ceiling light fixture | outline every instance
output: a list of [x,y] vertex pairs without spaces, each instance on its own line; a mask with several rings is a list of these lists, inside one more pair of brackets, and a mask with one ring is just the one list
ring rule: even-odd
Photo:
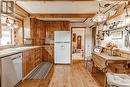
[[107,15],[106,17],[105,13],[102,12],[100,8],[101,6],[100,2],[99,5],[99,10],[96,15],[96,16],[93,17],[93,22],[95,22],[99,23],[103,22],[107,20]]
[[125,9],[126,13],[125,18],[125,25],[128,25],[130,21],[130,15],[128,14],[127,3],[125,3]]
[[14,19],[14,25],[13,23],[14,28],[18,28],[18,25]]
[[7,26],[11,26],[12,24],[10,22],[8,17],[7,16],[6,21]]

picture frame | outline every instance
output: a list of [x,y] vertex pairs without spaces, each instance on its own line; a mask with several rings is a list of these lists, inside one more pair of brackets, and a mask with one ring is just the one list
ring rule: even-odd
[[111,31],[110,34],[112,39],[122,39],[123,37],[123,31]]
[[73,33],[73,42],[76,42],[76,33]]
[[1,13],[6,14],[13,14],[14,12],[14,1],[2,1],[1,4]]

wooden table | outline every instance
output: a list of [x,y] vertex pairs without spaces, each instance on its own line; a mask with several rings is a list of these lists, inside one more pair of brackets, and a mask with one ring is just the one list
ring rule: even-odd
[[[125,64],[130,63],[130,58],[125,58],[117,56],[109,56],[108,54],[102,53],[98,53],[94,52],[92,53],[92,57],[93,65],[92,72],[93,74],[94,70],[95,67],[102,71],[102,72],[107,73],[110,65],[113,64]],[[106,80],[105,78],[105,82],[106,84]]]

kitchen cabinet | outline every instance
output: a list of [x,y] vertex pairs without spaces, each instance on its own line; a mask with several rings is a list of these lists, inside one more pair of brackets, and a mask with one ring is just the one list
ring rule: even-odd
[[32,19],[31,17],[30,21],[30,25],[31,31],[30,29],[31,38],[36,38],[37,36],[37,31],[36,27],[37,23],[36,24],[36,19]]
[[35,63],[35,67],[41,63],[42,61],[42,49],[40,48],[36,48],[34,51],[34,57]]
[[30,25],[31,23],[30,27],[31,25],[31,29],[30,33],[31,31],[32,45],[43,45],[45,41],[46,36],[46,32],[45,25],[44,21],[33,18],[30,19]]
[[48,61],[52,63],[54,62],[54,47],[52,46],[48,46],[44,45],[42,49],[43,51],[42,57],[43,55],[42,59],[43,58],[42,60],[44,61]]
[[23,77],[25,77],[27,75],[36,67],[42,62],[42,48],[40,47],[38,48],[31,49],[29,50],[23,51],[23,56],[22,60],[23,62],[22,61],[23,71]]
[[45,21],[46,37],[46,41],[48,41],[45,43],[50,44],[52,44],[52,41],[54,41],[54,32],[57,31],[69,31],[70,29],[70,22],[68,21]]
[[45,25],[44,21],[40,20],[37,20],[37,27],[36,25],[37,29],[38,38],[43,39],[45,39],[46,34]]
[[48,40],[53,39],[54,41],[54,31],[69,31],[70,29],[70,22],[68,21],[47,21],[39,20],[35,18],[31,18],[30,21],[31,30],[30,33],[31,31],[32,45],[44,45],[45,41],[46,38]]
[[70,22],[68,21],[45,21],[45,25],[46,31],[69,31],[70,29]]

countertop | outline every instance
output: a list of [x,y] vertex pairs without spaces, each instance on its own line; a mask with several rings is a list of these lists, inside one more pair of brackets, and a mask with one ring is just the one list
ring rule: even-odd
[[46,45],[42,45],[42,47],[54,47],[54,44],[50,44],[52,45],[44,44]]
[[30,50],[31,49],[41,47],[39,46],[27,46],[23,47],[19,47],[15,48],[10,48],[2,50],[0,50],[0,58],[4,58],[3,57],[11,55],[22,52],[26,50]]
[[129,60],[130,62],[130,58],[126,58],[118,56],[109,56],[109,55],[105,53],[100,53],[95,52],[91,53],[94,54],[104,59],[105,60],[112,61],[116,61],[120,60],[118,61],[122,60],[120,61],[125,61]]

